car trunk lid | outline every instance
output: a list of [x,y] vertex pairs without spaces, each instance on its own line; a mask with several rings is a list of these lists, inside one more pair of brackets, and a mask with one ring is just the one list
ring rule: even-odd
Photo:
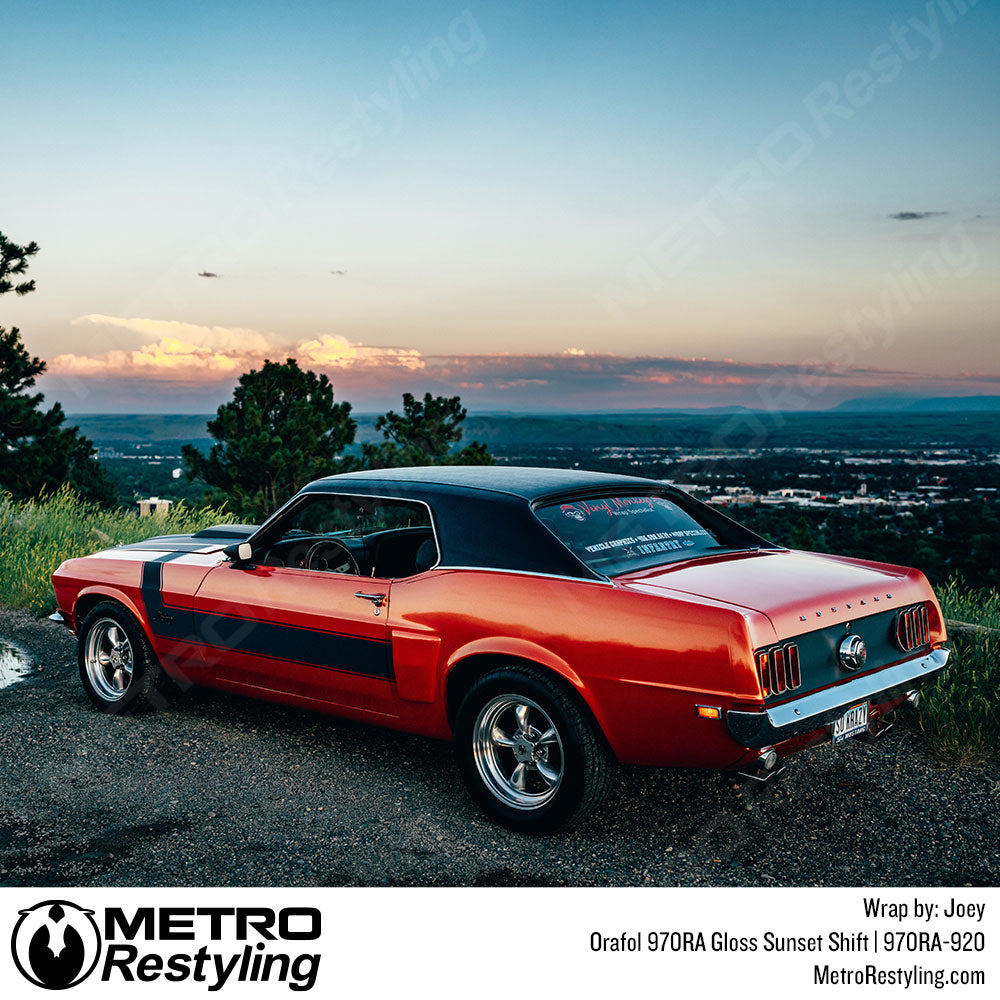
[[904,606],[927,597],[920,574],[910,570],[839,557],[788,550],[759,550],[727,553],[658,568],[616,578],[616,584],[649,592],[661,591],[695,596],[757,611],[769,617],[779,638],[790,637],[838,623],[846,623],[887,609]]

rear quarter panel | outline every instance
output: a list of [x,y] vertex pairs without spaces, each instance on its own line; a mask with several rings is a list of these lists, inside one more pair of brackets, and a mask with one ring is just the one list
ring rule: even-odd
[[470,657],[485,654],[535,661],[560,675],[578,691],[601,726],[620,762],[723,767],[735,762],[744,752],[729,737],[723,721],[698,718],[694,705],[708,703],[725,707],[759,697],[748,656],[755,643],[773,641],[773,629],[766,617],[706,600],[695,601],[624,589],[616,584],[474,570],[441,570],[393,583],[389,613],[402,718],[412,719],[413,727],[440,736],[450,732],[444,710],[449,672]]

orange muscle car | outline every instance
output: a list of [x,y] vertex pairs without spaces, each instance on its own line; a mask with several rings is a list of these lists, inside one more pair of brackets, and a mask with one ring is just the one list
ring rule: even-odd
[[943,616],[925,577],[915,569],[785,549],[764,540],[714,509],[656,481],[578,471],[454,466],[346,474],[313,482],[259,527],[230,525],[113,548],[61,564],[53,577],[60,618],[78,635],[80,680],[95,706],[110,713],[162,706],[179,687],[200,684],[456,741],[459,765],[473,797],[492,818],[520,831],[543,832],[575,822],[598,806],[609,789],[615,763],[716,768],[765,780],[794,751],[820,741],[875,736],[887,727],[886,716],[949,664]]

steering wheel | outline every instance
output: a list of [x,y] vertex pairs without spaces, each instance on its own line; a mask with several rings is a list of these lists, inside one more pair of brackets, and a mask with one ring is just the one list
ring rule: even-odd
[[[357,560],[344,543],[336,539],[323,539],[310,546],[305,558],[305,569],[361,576]],[[328,555],[322,555],[324,549],[332,551]]]

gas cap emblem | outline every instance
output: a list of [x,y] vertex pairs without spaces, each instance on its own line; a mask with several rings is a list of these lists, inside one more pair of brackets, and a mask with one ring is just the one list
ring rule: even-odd
[[848,670],[857,670],[864,666],[867,656],[867,649],[864,641],[858,634],[849,634],[843,639],[839,648],[839,659],[842,667]]

